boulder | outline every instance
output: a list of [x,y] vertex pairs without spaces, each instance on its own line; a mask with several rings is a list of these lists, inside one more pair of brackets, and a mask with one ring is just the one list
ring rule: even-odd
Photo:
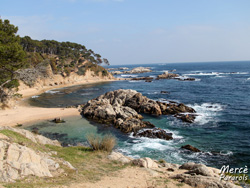
[[158,164],[153,160],[151,158],[145,157],[146,158],[134,159],[132,162],[133,164],[140,167],[149,168],[158,168]]
[[185,145],[180,148],[184,149],[194,152],[202,152],[200,150],[190,145]]
[[154,128],[156,129],[150,129],[142,130],[136,133],[134,133],[134,136],[146,137],[153,138],[158,138],[166,140],[171,140],[173,139],[172,134],[173,133],[168,133],[164,130],[159,128]]
[[133,159],[122,154],[121,153],[112,151],[110,155],[109,154],[108,159],[121,162],[121,163],[125,164],[130,163]]
[[0,181],[9,182],[13,182],[18,179],[22,178],[29,175],[32,175],[40,177],[52,177],[51,171],[55,170],[60,167],[59,166],[58,162],[57,164],[53,159],[50,159],[44,156],[25,146],[23,146],[19,144],[14,143],[10,143],[6,141],[0,141],[0,151],[1,155],[0,162]]

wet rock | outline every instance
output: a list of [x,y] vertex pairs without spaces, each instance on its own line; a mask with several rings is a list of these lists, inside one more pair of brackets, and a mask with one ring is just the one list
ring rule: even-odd
[[184,149],[194,152],[202,152],[200,150],[190,145],[185,145],[180,148]]
[[174,116],[180,119],[185,122],[192,123],[194,122],[196,115],[194,114],[177,114]]
[[139,132],[134,134],[134,136],[145,137],[154,138],[158,138],[166,140],[171,140],[173,139],[172,134],[173,133],[167,133],[166,131],[159,128],[154,128],[156,129],[150,129],[139,131]]
[[136,77],[138,78],[133,78],[130,80],[141,80],[152,81],[153,79],[153,77]]
[[169,94],[169,92],[167,91],[162,91],[159,93],[164,94]]
[[62,119],[60,118],[56,118],[52,120],[52,122],[57,123],[64,123],[66,122]]

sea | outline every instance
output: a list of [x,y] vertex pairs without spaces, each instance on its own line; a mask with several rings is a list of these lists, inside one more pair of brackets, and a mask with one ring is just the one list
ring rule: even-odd
[[[173,134],[174,140],[168,141],[159,139],[143,138],[137,138],[129,134],[122,133],[111,126],[94,123],[80,116],[64,117],[65,123],[57,124],[53,123],[49,120],[36,122],[26,126],[27,129],[31,130],[35,128],[39,130],[39,133],[53,139],[57,139],[65,145],[87,145],[86,135],[93,133],[103,135],[109,133],[113,134],[117,139],[117,143],[116,150],[134,158],[146,157],[150,157],[154,159],[163,159],[168,162],[180,164],[187,162],[191,162],[202,163],[209,166],[220,168],[224,165],[230,165],[230,167],[250,167],[250,61],[239,61],[237,62],[175,63],[170,63],[110,66],[109,68],[127,67],[130,69],[140,66],[152,68],[152,72],[139,74],[123,74],[115,76],[123,78],[149,76],[154,78],[158,75],[166,71],[174,70],[182,78],[193,77],[196,81],[162,80],[154,80],[151,82],[127,80],[75,86],[51,90],[37,96],[32,96],[28,101],[30,105],[49,108],[56,107],[64,107],[83,104],[89,100],[94,98],[109,91],[120,89],[133,89],[154,100],[163,101],[170,100],[185,104],[195,109],[198,115],[194,123],[186,123],[181,121],[170,115],[163,115],[159,117],[143,114],[144,120],[149,121],[155,125]],[[189,144],[201,150],[203,152],[193,153],[180,148],[181,146]],[[167,93],[161,93],[161,91],[167,91]],[[55,114],[56,118],[61,114]]]

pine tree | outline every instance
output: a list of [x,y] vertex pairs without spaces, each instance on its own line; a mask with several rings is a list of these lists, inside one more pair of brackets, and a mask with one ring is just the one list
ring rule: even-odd
[[20,37],[16,34],[18,30],[18,27],[14,26],[15,25],[10,24],[9,20],[4,20],[0,19],[0,102],[4,102],[8,96],[8,91],[18,87],[18,82],[15,78],[16,71],[24,66],[24,62],[25,52],[24,52],[22,47],[20,44]]

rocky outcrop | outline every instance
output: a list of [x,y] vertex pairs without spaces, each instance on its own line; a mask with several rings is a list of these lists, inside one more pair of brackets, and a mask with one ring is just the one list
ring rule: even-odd
[[[61,159],[57,159],[53,157],[51,157],[52,153],[48,153],[42,152],[38,150],[33,149],[25,145],[21,142],[13,142],[12,138],[0,133],[0,181],[5,182],[15,182],[16,180],[24,178],[30,175],[40,177],[53,177],[54,174],[61,174],[64,170],[60,167],[63,165],[71,169],[74,168],[70,163]],[[53,141],[40,135],[35,135],[28,131],[22,129],[18,129],[6,127],[1,127],[0,131],[1,130],[6,130],[15,132],[20,134],[24,136],[28,139],[35,144],[35,143],[45,145],[43,144],[47,144],[59,146],[59,142]],[[53,152],[54,156],[57,152]]]
[[220,170],[215,168],[209,167],[203,164],[198,164],[190,162],[184,164],[180,166],[180,165],[164,162],[159,162],[148,157],[136,159],[131,158],[123,155],[123,154],[116,152],[112,152],[108,158],[112,160],[116,160],[123,163],[130,163],[136,166],[142,167],[153,172],[157,172],[161,174],[165,174],[165,178],[177,180],[178,181],[190,185],[191,187],[202,188],[206,188],[210,187],[217,188],[238,188],[240,187],[228,181],[220,180]]
[[216,169],[217,168],[208,167],[202,164],[196,164],[191,162],[189,163],[185,163],[181,166],[178,168],[182,170],[188,170],[184,172],[186,173],[180,173],[176,175],[172,176],[172,178],[177,179],[193,187],[201,187],[201,188],[205,187],[224,188],[235,188],[240,187],[228,181],[224,181],[220,180],[220,170]]
[[[125,90],[121,89],[119,90],[111,91],[104,94],[94,99],[90,100],[87,104],[83,106],[81,114],[87,118],[95,121],[101,123],[114,125],[117,128],[126,133],[133,132],[135,136],[146,136],[152,138],[160,138],[168,140],[172,139],[172,135],[167,133],[161,129],[151,129],[155,127],[155,126],[149,122],[143,121],[143,116],[137,113],[143,113],[150,114],[158,116],[164,114],[172,114],[191,113],[195,112],[193,108],[188,107],[183,104],[171,103],[164,103],[155,101],[150,99],[134,90]],[[144,128],[151,128],[150,130],[146,130],[139,132],[137,132]]]
[[162,74],[157,76],[157,79],[171,79],[179,77],[179,75],[178,74],[170,73],[167,71],[166,71]]
[[112,71],[111,73],[114,75],[122,74],[124,72],[118,71]]
[[158,138],[166,140],[171,140],[173,139],[172,135],[174,134],[170,133],[167,133],[167,132],[163,130],[158,128],[153,128],[155,129],[148,129],[140,131],[136,133],[134,133],[134,136],[146,137],[153,138]]
[[150,68],[146,67],[135,67],[137,68],[133,68],[133,69],[129,71],[125,71],[122,73],[127,74],[135,74],[148,72],[152,72],[152,70]]

